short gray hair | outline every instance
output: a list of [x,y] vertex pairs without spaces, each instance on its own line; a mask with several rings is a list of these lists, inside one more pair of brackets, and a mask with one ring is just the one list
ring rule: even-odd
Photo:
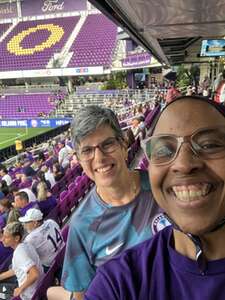
[[72,139],[73,144],[75,148],[80,144],[82,139],[83,139],[87,136],[92,133],[98,128],[103,125],[108,125],[112,128],[115,133],[116,137],[124,139],[124,136],[118,120],[115,114],[111,109],[105,108],[95,105],[91,105],[83,108],[78,111],[71,125]]
[[6,231],[14,237],[17,236],[21,237],[20,238],[20,240],[22,240],[24,233],[24,229],[22,223],[18,222],[13,222],[8,224],[7,224],[4,229],[4,231]]

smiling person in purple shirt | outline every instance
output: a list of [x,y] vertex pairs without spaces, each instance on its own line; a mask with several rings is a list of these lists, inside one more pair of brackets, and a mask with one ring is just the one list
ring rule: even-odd
[[150,162],[149,173],[153,194],[158,203],[164,210],[173,224],[160,232],[154,238],[125,251],[100,267],[85,296],[85,300],[149,300],[201,300],[225,300],[225,294],[225,157],[225,107],[208,100],[193,96],[180,97],[168,105],[161,113],[155,122],[151,137],[146,139],[143,144]]

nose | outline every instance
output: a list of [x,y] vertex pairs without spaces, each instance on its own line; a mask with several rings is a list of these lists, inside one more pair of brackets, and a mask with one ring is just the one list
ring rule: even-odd
[[96,146],[95,149],[94,154],[94,158],[98,160],[102,160],[105,156],[105,153],[101,150],[99,146]]
[[198,156],[196,154],[189,143],[183,143],[180,147],[180,148],[176,157],[171,166],[171,168],[174,173],[178,173],[189,174],[195,172],[200,169],[204,167],[204,161]]

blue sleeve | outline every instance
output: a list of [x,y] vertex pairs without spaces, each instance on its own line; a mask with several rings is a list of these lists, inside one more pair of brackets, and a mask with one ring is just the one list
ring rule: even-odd
[[96,272],[95,267],[91,264],[90,249],[91,242],[92,238],[91,232],[86,232],[85,227],[81,220],[77,220],[76,222],[72,219],[68,237],[66,251],[64,261],[62,277],[62,284],[66,290],[73,292],[77,292],[86,291],[88,287]]

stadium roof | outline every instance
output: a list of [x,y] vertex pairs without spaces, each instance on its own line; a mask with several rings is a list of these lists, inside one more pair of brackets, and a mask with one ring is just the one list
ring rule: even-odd
[[88,0],[95,6],[128,32],[131,37],[151,52],[161,63],[166,65],[184,62],[185,51],[191,44],[201,37],[206,37],[208,38],[225,36],[225,0],[148,0]]

